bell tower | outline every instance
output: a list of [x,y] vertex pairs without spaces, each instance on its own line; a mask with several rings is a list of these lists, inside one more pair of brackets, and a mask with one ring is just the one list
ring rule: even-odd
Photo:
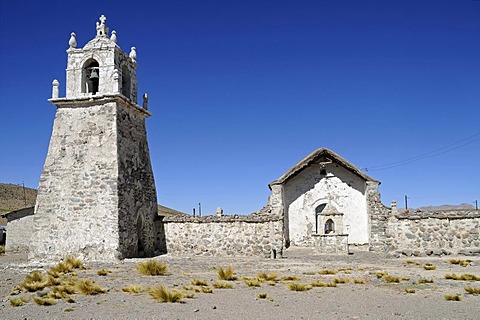
[[154,221],[157,215],[157,199],[146,134],[145,119],[151,116],[146,93],[142,106],[137,105],[136,50],[133,46],[128,56],[118,45],[116,31],[110,33],[106,23],[106,17],[102,15],[96,25],[96,36],[82,48],[77,48],[76,33],[70,35],[66,76],[66,93],[64,98],[59,97],[59,82],[55,79],[52,84],[52,98],[48,100],[57,108],[47,156],[40,180],[34,218],[34,228],[30,247],[29,258],[35,260],[56,260],[70,254],[89,260],[100,260],[104,261],[153,255],[155,248],[155,238]]

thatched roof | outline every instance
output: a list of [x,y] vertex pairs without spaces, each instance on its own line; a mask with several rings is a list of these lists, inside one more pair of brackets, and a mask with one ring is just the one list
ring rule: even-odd
[[295,176],[312,164],[324,161],[330,161],[343,167],[366,181],[370,181],[379,182],[369,176],[363,172],[358,168],[334,152],[325,148],[321,148],[316,150],[303,159],[290,169],[278,179],[270,183],[269,186],[274,185],[283,184],[291,178]]
[[157,204],[158,210],[158,215],[167,217],[168,216],[187,216],[187,214],[170,208]]

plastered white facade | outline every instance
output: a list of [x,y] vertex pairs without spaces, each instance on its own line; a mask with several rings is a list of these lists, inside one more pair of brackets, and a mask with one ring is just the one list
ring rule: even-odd
[[284,185],[285,204],[286,212],[289,217],[289,236],[291,245],[312,245],[312,234],[324,234],[324,220],[316,217],[316,208],[322,204],[332,207],[340,214],[342,223],[336,223],[335,234],[348,234],[348,242],[356,244],[368,244],[368,218],[365,191],[365,181],[339,165],[331,164],[325,166],[327,175],[320,174],[322,167],[318,165],[310,166],[294,177]]

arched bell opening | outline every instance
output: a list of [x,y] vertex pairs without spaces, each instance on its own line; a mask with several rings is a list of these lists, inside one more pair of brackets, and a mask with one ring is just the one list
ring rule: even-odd
[[94,59],[90,59],[85,62],[83,70],[82,81],[82,93],[89,93],[96,94],[99,89],[99,83],[100,73],[99,66],[98,62]]
[[121,88],[122,96],[123,94],[126,98],[131,99],[131,76],[129,68],[125,65],[122,68],[122,90]]

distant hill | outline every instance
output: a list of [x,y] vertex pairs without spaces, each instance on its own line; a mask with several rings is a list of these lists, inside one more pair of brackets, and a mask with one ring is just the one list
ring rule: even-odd
[[8,184],[0,183],[0,213],[8,212],[26,207],[30,207],[35,205],[36,198],[37,194],[37,190],[12,184]]
[[469,210],[474,209],[476,208],[472,205],[467,203],[463,203],[459,205],[452,205],[448,204],[436,206],[425,206],[417,208],[416,209],[416,210],[420,210],[426,212],[430,212],[446,210]]

